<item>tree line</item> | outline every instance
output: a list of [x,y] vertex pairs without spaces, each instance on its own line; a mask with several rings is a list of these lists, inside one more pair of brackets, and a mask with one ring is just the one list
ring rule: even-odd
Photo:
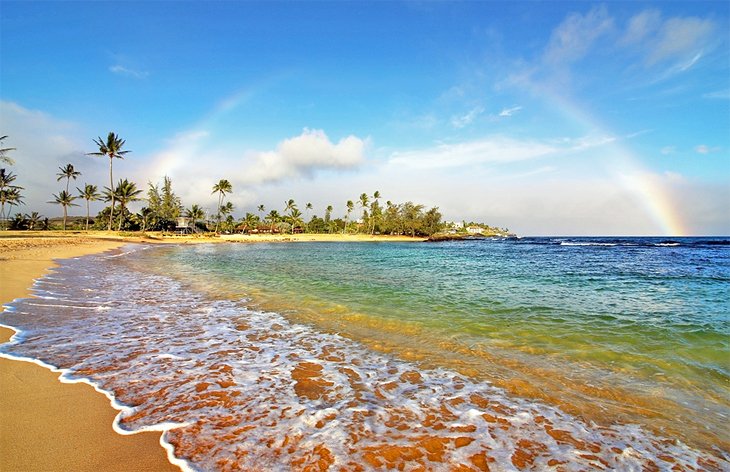
[[[68,208],[79,206],[83,200],[86,213],[82,228],[124,231],[172,231],[179,229],[178,218],[183,217],[187,219],[185,227],[195,231],[259,233],[297,233],[388,234],[393,235],[428,236],[445,229],[438,207],[428,209],[423,205],[409,201],[402,203],[384,200],[379,191],[360,194],[358,198],[345,201],[345,214],[334,216],[334,205],[328,205],[317,212],[311,203],[305,203],[301,209],[293,198],[285,201],[280,209],[268,209],[262,204],[257,206],[256,211],[248,212],[240,219],[233,217],[234,204],[225,198],[233,192],[233,186],[227,179],[221,179],[211,188],[211,196],[215,196],[217,205],[214,214],[208,216],[199,203],[186,208],[173,189],[171,178],[165,176],[161,184],[147,183],[146,197],[142,197],[144,190],[128,179],[120,179],[114,184],[113,166],[115,159],[122,159],[132,151],[124,149],[126,141],[111,131],[105,139],[100,138],[92,140],[98,149],[86,155],[109,159],[109,185],[100,190],[97,185],[86,183],[72,191],[70,187],[71,181],[75,181],[83,174],[70,163],[58,168],[57,181],[66,185],[48,201],[63,208],[62,229],[67,229]],[[17,213],[13,218],[7,218],[5,208],[23,204],[22,187],[15,185],[16,175],[3,168],[0,172],[0,200],[3,223],[12,229],[48,229],[49,222],[35,211],[30,214]],[[91,201],[104,201],[110,203],[93,218],[89,215]],[[13,161],[7,154],[15,148],[0,149],[0,162],[11,165]],[[132,214],[128,204],[142,200],[148,204],[138,212]]]

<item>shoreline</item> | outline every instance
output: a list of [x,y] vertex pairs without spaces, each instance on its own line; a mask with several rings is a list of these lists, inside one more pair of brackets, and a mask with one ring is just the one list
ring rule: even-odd
[[[35,360],[13,358],[4,355],[0,359],[0,470],[12,470],[139,471],[179,471],[179,467],[171,464],[162,440],[162,432],[143,432],[123,435],[114,429],[114,422],[120,410],[114,408],[110,396],[102,395],[88,382],[63,380],[62,371]],[[0,302],[4,305],[18,298],[30,297],[34,281],[46,274],[56,265],[54,260],[78,257],[116,248],[130,241],[122,239],[114,241],[74,236],[24,237],[13,236],[0,238]],[[2,325],[0,329],[0,343],[7,343],[19,331]]]
[[[115,403],[112,395],[83,380],[71,380],[64,378],[65,371],[37,360],[0,355],[0,470],[73,470],[81,472],[112,471],[185,471],[186,462],[173,456],[173,447],[163,440],[164,431],[125,432],[117,427],[116,420],[124,406]],[[0,305],[4,306],[16,299],[32,297],[32,287],[37,279],[47,274],[57,265],[54,261],[108,251],[129,243],[166,244],[345,242],[420,242],[426,239],[401,236],[322,234],[224,235],[211,237],[202,235],[163,235],[159,233],[121,233],[101,231],[2,231],[0,237]],[[11,342],[20,331],[0,323],[0,344]]]

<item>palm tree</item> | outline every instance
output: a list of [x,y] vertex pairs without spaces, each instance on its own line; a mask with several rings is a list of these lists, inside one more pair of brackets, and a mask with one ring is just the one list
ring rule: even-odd
[[99,148],[99,152],[88,153],[87,155],[102,156],[109,157],[110,180],[111,208],[108,229],[110,232],[112,228],[113,215],[115,202],[115,196],[113,184],[113,175],[112,168],[113,158],[123,159],[124,155],[132,151],[122,149],[126,141],[122,139],[113,132],[109,132],[106,142],[103,141],[101,137],[94,141]]
[[105,188],[106,199],[114,202],[115,198],[119,203],[120,209],[119,222],[117,231],[121,231],[122,225],[125,219],[125,211],[128,203],[141,200],[138,195],[142,193],[142,189],[137,189],[135,182],[130,182],[126,179],[120,180],[114,192],[107,188]]
[[63,179],[67,179],[66,190],[67,194],[69,191],[68,189],[71,178],[72,179],[76,180],[79,175],[81,175],[81,172],[75,170],[73,165],[69,163],[64,167],[59,167],[60,172],[56,174],[57,176],[57,182]]
[[17,176],[11,172],[6,172],[5,168],[0,168],[0,217],[4,223],[6,217],[5,212],[5,203],[9,204],[11,207],[22,202],[22,197],[20,191],[24,188],[11,184],[16,180]]
[[374,234],[375,224],[376,223],[375,218],[375,208],[380,206],[379,205],[379,200],[381,196],[380,192],[376,190],[373,195],[373,199],[374,201],[372,205],[371,206],[371,235]]
[[267,216],[266,217],[270,224],[270,228],[272,233],[273,233],[274,226],[280,219],[281,218],[277,210],[271,210]]
[[85,184],[85,186],[83,190],[77,187],[79,193],[79,197],[86,200],[86,207],[87,211],[86,220],[86,231],[88,231],[89,227],[90,210],[89,206],[91,200],[95,201],[100,199],[101,195],[99,194],[97,186],[89,184]]
[[47,203],[54,203],[62,205],[64,214],[63,219],[63,230],[66,231],[67,211],[68,206],[79,206],[73,202],[77,197],[73,196],[63,189],[58,195],[53,194],[54,200]]
[[29,230],[34,230],[36,225],[40,223],[43,216],[39,214],[40,213],[34,211],[30,214],[25,215],[27,226]]
[[[0,162],[3,162],[7,164],[12,165],[14,164],[14,160],[6,155],[9,151],[12,151],[16,149],[14,148],[3,148],[1,149],[0,150]],[[0,137],[0,142],[1,142],[7,138],[9,136],[4,136]]]
[[288,212],[295,208],[297,208],[295,201],[293,199],[289,199],[289,200],[285,202],[285,207],[283,211],[286,212]]
[[296,225],[302,223],[302,218],[301,220],[302,212],[295,207],[290,210],[290,214],[289,216],[291,224],[291,234],[293,234]]
[[[313,208],[313,207],[312,203],[308,202],[305,206],[305,210],[307,211],[307,220],[311,221],[311,219],[309,215]],[[309,223],[305,223],[306,232],[309,232]]]
[[369,198],[367,194],[366,193],[362,193],[359,198],[358,204],[360,205],[363,212],[362,216],[363,222],[364,223],[368,216],[367,211],[367,210],[369,203]]
[[215,231],[217,234],[221,219],[221,209],[223,201],[224,196],[228,193],[232,193],[232,186],[230,182],[225,179],[221,179],[218,183],[213,186],[213,190],[211,194],[219,193],[217,220]]
[[354,203],[350,200],[348,200],[346,204],[347,214],[346,212],[345,223],[343,230],[343,235],[346,232],[349,221],[349,216],[352,211],[353,211],[354,207]]
[[[221,215],[227,216],[226,220],[228,220],[228,217],[231,217],[231,213],[232,213],[234,209],[234,205],[230,201],[220,207],[220,211]],[[230,226],[232,225],[227,225]]]
[[[262,215],[261,216],[265,213],[265,206],[263,204],[259,204],[257,208],[258,212]],[[260,218],[262,219],[264,218]]]
[[196,221],[204,218],[205,215],[203,210],[198,204],[193,204],[186,212],[186,217],[192,219],[193,230],[196,231]]
[[332,232],[331,225],[331,214],[333,210],[333,206],[331,205],[326,206],[324,221],[327,226],[328,232],[330,233]]

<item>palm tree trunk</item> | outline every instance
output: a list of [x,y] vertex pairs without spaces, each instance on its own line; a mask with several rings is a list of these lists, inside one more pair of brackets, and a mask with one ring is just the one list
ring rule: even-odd
[[112,230],[113,212],[114,212],[115,198],[113,184],[113,173],[112,169],[113,157],[110,156],[110,184],[111,202],[110,217],[109,221],[108,230],[110,231]]
[[119,217],[120,219],[117,232],[118,231],[121,231],[122,222],[123,222],[125,206],[120,201],[120,213]]
[[66,229],[67,211],[67,206],[65,205],[63,205],[64,212],[63,225],[63,231],[67,230]]
[[217,220],[216,224],[215,233],[217,234],[219,229],[219,225],[221,220],[221,210],[223,194],[219,193],[218,207],[217,212]]
[[87,199],[87,206],[86,225],[86,231],[88,231],[89,227],[89,217],[90,211],[89,206],[90,200]]

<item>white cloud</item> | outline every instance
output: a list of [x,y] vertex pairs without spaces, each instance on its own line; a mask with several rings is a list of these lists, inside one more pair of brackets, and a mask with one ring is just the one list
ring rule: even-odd
[[609,16],[605,5],[591,9],[585,16],[579,13],[572,13],[553,31],[548,45],[544,53],[544,59],[549,63],[563,63],[577,61],[585,56],[595,41],[603,35],[611,31],[613,27],[613,19]]
[[130,77],[137,79],[143,79],[149,76],[149,73],[145,71],[140,71],[128,68],[118,64],[109,67],[109,71],[115,74]]
[[461,116],[453,116],[451,119],[452,126],[458,129],[463,128],[471,124],[478,116],[484,112],[484,108],[480,106],[474,108],[467,113]]
[[433,147],[424,149],[398,152],[392,153],[388,162],[392,166],[419,169],[439,169],[472,166],[486,164],[507,163],[540,158],[555,155],[560,152],[578,152],[608,144],[616,140],[613,136],[595,136],[591,135],[578,138],[566,138],[548,141],[526,140],[520,140],[509,137],[496,135],[477,140],[465,142],[448,144],[439,144]]
[[251,183],[270,182],[303,175],[307,176],[318,170],[329,169],[345,169],[354,168],[363,163],[367,141],[351,135],[340,140],[336,143],[331,142],[324,131],[304,129],[301,135],[287,139],[278,144],[275,150],[253,153],[253,163],[245,174],[245,179]]
[[730,89],[726,89],[724,90],[718,90],[713,92],[709,92],[702,95],[703,98],[714,99],[723,99],[727,100],[730,99]]
[[695,151],[700,154],[706,154],[713,153],[719,151],[720,151],[721,148],[717,146],[712,147],[705,144],[700,144],[695,147]]
[[693,17],[682,18],[678,17],[666,20],[659,31],[652,49],[647,58],[647,62],[651,65],[668,59],[682,59],[689,55],[696,56],[702,49],[705,42],[711,35],[715,28],[715,24],[710,20]]
[[501,110],[498,116],[501,117],[509,117],[513,115],[524,108],[521,106],[515,106],[510,108],[505,108]]
[[[17,176],[16,184],[24,188],[25,205],[12,210],[26,213],[37,211],[48,217],[61,215],[60,207],[45,202],[52,199],[51,195],[65,188],[65,182],[57,182],[58,167],[71,163],[82,175],[70,182],[69,191],[76,194],[75,187],[82,187],[85,182],[99,186],[108,185],[108,161],[87,156],[85,153],[94,151],[93,143],[87,134],[77,124],[59,119],[41,111],[28,109],[13,102],[0,101],[0,121],[3,125],[3,135],[9,135],[3,144],[17,149],[10,154],[16,164],[7,168]],[[74,215],[83,213],[82,209],[74,207],[70,214]],[[101,208],[101,204],[92,203],[92,212],[97,211]]]
[[619,41],[619,44],[626,45],[635,44],[644,40],[648,37],[654,35],[661,25],[661,13],[657,10],[645,10],[634,16],[630,19],[625,33]]

